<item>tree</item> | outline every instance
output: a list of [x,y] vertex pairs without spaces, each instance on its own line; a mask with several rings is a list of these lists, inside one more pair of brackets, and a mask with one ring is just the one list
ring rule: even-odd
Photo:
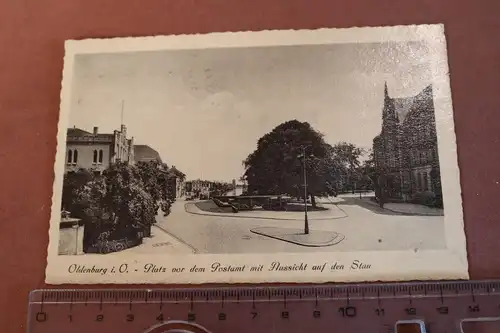
[[360,178],[359,182],[360,186],[366,190],[375,190],[374,182],[371,176],[375,169],[375,163],[374,158],[373,151],[374,150],[370,149],[364,152],[367,154],[367,157],[361,164],[357,169],[357,173],[358,173]]
[[[145,165],[143,170],[138,167],[134,167],[125,162],[118,162],[113,164],[103,172],[104,179],[106,186],[106,194],[103,199],[104,204],[110,212],[112,216],[115,216],[117,226],[125,229],[132,225],[135,227],[143,226],[148,235],[151,225],[156,222],[155,217],[157,213],[158,207],[156,200],[159,197],[155,187],[150,184],[158,179],[150,175],[151,179],[142,178],[142,174],[144,169],[154,175],[153,164]],[[137,202],[141,200],[145,202]]]
[[95,177],[92,172],[82,168],[74,172],[69,172],[64,175],[63,183],[62,198],[62,209],[68,211],[75,217],[79,216],[80,207],[76,206],[75,198],[76,192]]
[[373,151],[369,151],[369,155],[367,160],[365,160],[361,168],[363,171],[363,176],[370,179],[375,191],[375,197],[376,197],[380,207],[382,208],[387,201],[387,195],[388,183],[387,170],[382,167],[377,167],[374,158]]
[[355,184],[362,180],[362,175],[359,171],[360,165],[360,157],[365,153],[364,149],[357,147],[354,144],[345,142],[340,142],[333,146],[332,150],[333,158],[337,160],[340,165],[340,168],[346,173],[347,179],[348,184],[349,184],[353,194],[355,193]]
[[[175,198],[175,183],[172,189],[172,178],[170,173],[166,164],[162,164],[156,161],[150,161],[146,162],[138,162],[135,166],[138,178],[141,182],[144,190],[152,197],[154,203],[155,213],[161,208],[165,216],[170,213],[171,205]],[[155,223],[155,220],[150,223],[151,224]]]
[[230,183],[221,182],[217,181],[214,181],[210,183],[210,197],[218,196],[222,196],[229,192],[229,191],[234,190],[233,185]]
[[[335,194],[335,165],[331,155],[332,147],[324,141],[323,135],[312,128],[309,123],[296,120],[290,120],[279,125],[259,139],[255,151],[250,154],[243,163],[245,168],[244,177],[248,184],[248,193],[255,194],[286,194],[301,197],[303,192],[303,167],[305,167],[307,179],[307,191],[313,205],[317,205],[313,197]],[[300,159],[303,146],[307,155]]]
[[75,203],[82,208],[83,215],[81,218],[85,221],[84,242],[84,248],[86,252],[100,243],[119,239],[136,240],[140,238],[138,234],[139,230],[147,231],[154,220],[155,213],[154,202],[150,194],[146,192],[142,183],[137,177],[137,170],[126,163],[120,162],[112,165],[104,171],[102,176],[96,177],[75,191],[74,196]]

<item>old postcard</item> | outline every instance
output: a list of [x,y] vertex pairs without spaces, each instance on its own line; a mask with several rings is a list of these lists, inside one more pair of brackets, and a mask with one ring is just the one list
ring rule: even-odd
[[47,283],[150,283],[339,282],[469,278],[445,37],[443,25],[389,27],[247,32],[131,38],[92,39],[66,42],[54,187],[46,279]]

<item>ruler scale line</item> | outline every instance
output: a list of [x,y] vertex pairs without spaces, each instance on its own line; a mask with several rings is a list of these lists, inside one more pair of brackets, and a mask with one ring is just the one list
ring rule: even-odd
[[[186,332],[205,332],[200,327],[205,327],[208,332],[221,333],[238,331],[242,333],[257,331],[274,333],[283,332],[326,331],[332,327],[341,327],[344,333],[367,331],[364,321],[378,325],[378,330],[369,330],[385,333],[394,328],[395,323],[402,320],[410,323],[423,322],[435,332],[452,332],[458,322],[470,324],[476,321],[500,324],[500,280],[479,281],[434,282],[390,284],[248,287],[202,288],[198,287],[178,289],[120,289],[116,290],[102,289],[52,289],[33,291],[29,296],[29,333],[50,333],[55,331],[82,332],[83,329],[75,330],[76,325],[85,325],[85,332],[100,333],[115,331],[123,333],[140,333],[153,326],[164,323],[181,331],[182,321],[187,321],[191,328],[182,328]],[[195,323],[201,326],[193,329]]]

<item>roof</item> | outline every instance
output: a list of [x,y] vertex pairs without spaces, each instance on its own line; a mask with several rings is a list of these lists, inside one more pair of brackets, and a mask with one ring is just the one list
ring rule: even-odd
[[421,91],[421,92],[414,96],[397,98],[391,98],[393,102],[395,111],[398,117],[399,122],[402,123],[405,119],[408,114],[413,108],[416,103],[420,103],[422,100],[431,99],[432,101],[432,85],[429,85]]
[[187,177],[186,176],[184,173],[179,170],[174,166],[172,166],[171,168],[170,166],[170,171],[177,176],[183,178]]
[[400,122],[404,122],[403,121],[410,110],[415,101],[415,97],[405,97],[403,98],[395,98],[393,99],[394,103],[394,108]]
[[74,127],[75,128],[68,128],[67,131],[67,136],[86,136],[91,135],[93,134],[82,129]]
[[134,157],[135,161],[148,161],[155,160],[161,163],[162,163],[162,160],[158,152],[154,149],[147,145],[134,145]]

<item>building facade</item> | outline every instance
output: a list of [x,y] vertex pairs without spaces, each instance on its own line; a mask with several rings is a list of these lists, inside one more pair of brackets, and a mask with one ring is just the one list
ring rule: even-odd
[[196,180],[191,180],[186,182],[185,185],[185,192],[188,197],[206,197],[208,198],[210,193],[211,187],[211,183],[212,182],[198,179]]
[[186,175],[179,170],[174,166],[173,165],[170,169],[171,174],[173,174],[175,178],[176,198],[179,198],[185,196],[185,183]]
[[98,127],[94,127],[92,133],[75,127],[67,129],[65,165],[65,172],[77,171],[82,168],[91,170],[101,173],[111,164],[118,161],[124,161],[134,164],[133,138],[127,139],[127,129],[125,125],[121,125],[120,130],[116,130],[112,133],[98,133]]
[[441,189],[440,172],[435,119],[432,86],[427,87],[414,97],[394,98],[389,96],[387,86],[385,84],[384,95],[384,102],[382,114],[382,127],[380,135],[376,136],[373,141],[373,148],[375,167],[386,176],[384,185],[388,192],[389,197],[409,200],[419,193],[426,192],[431,192],[435,195],[441,195]]

